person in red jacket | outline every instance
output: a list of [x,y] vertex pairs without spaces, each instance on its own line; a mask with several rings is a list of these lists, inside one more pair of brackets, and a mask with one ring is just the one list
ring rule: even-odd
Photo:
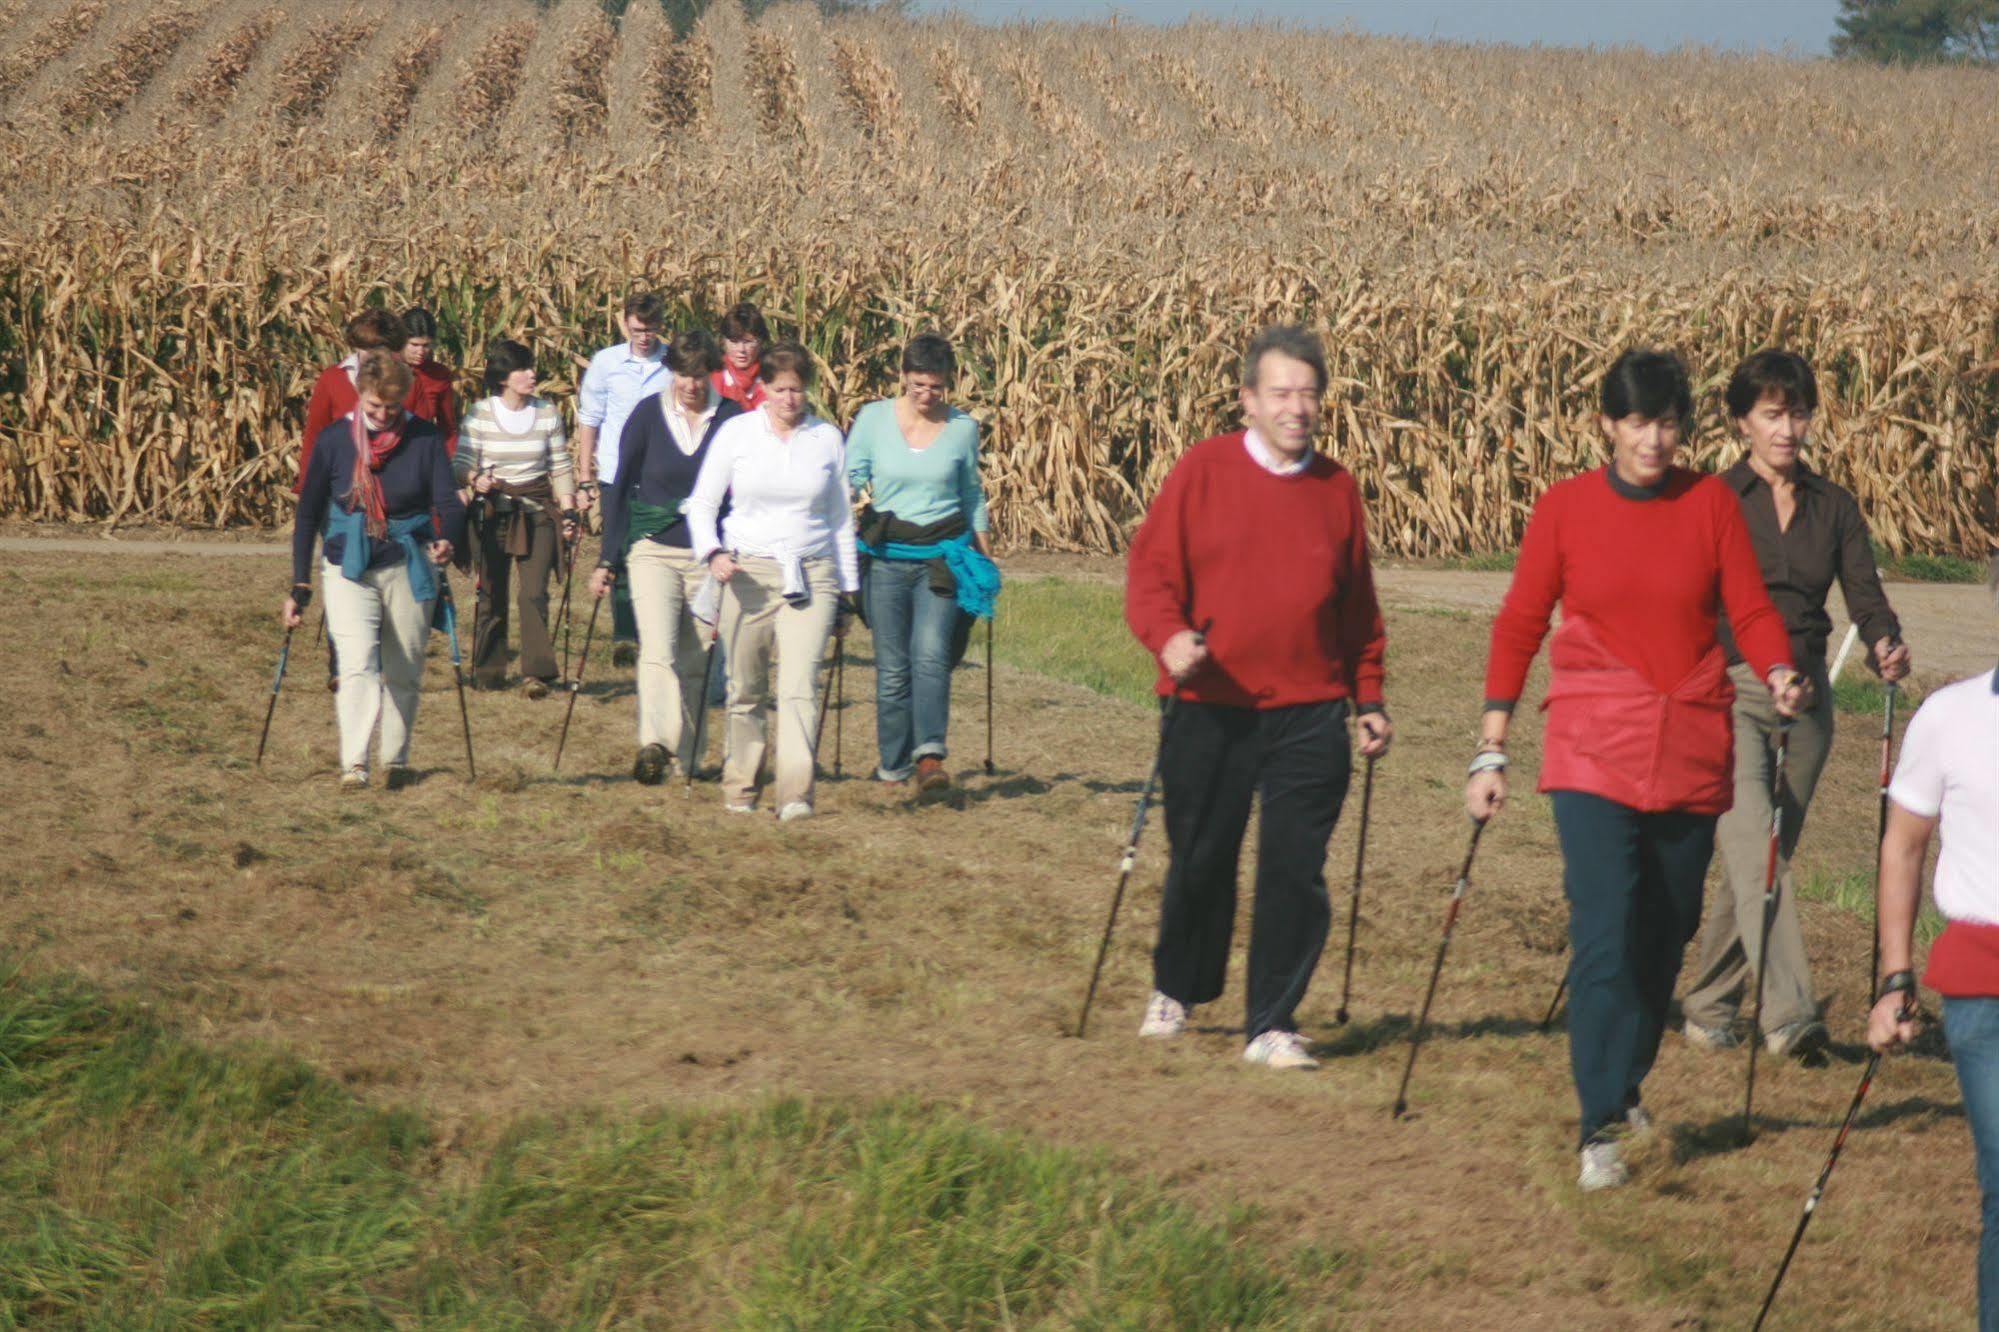
[[323,370],[317,378],[309,401],[302,439],[298,473],[293,493],[300,493],[315,444],[326,427],[352,413],[358,401],[356,378],[361,358],[370,350],[382,350],[400,355],[409,336],[400,317],[384,309],[370,307],[353,314],[343,330],[351,353],[342,361]]
[[1809,704],[1809,685],[1793,667],[1784,621],[1771,603],[1737,498],[1721,480],[1672,465],[1693,405],[1686,371],[1671,352],[1627,351],[1602,382],[1599,425],[1612,447],[1609,465],[1551,487],[1533,508],[1510,587],[1492,628],[1480,743],[1468,775],[1466,806],[1475,821],[1492,818],[1507,799],[1505,743],[1512,713],[1558,602],[1563,622],[1554,636],[1539,789],[1552,795],[1570,911],[1570,1056],[1580,1107],[1580,1187],[1592,1191],[1626,1182],[1620,1135],[1650,1127],[1639,1090],[1655,1059],[1685,948],[1697,930],[1717,819],[1733,803],[1733,690],[1717,623],[1724,608],[1739,649],[1786,718]]
[[1164,819],[1171,852],[1154,961],[1154,989],[1139,1034],[1170,1037],[1183,1031],[1190,1007],[1217,999],[1223,991],[1235,909],[1239,854],[1253,796],[1262,804],[1248,970],[1244,1059],[1275,1068],[1310,1068],[1315,1063],[1294,1019],[1328,934],[1331,913],[1323,872],[1326,849],[1350,781],[1349,717],[1356,713],[1362,756],[1384,754],[1393,734],[1383,703],[1384,627],[1375,594],[1360,492],[1350,472],[1312,447],[1328,375],[1317,337],[1286,325],[1259,333],[1245,353],[1240,396],[1247,429],[1198,442],[1174,465],[1133,540],[1128,561],[1125,613],[1130,631],[1158,658]]
[[411,415],[436,425],[444,438],[447,456],[454,456],[458,441],[459,411],[453,373],[433,358],[437,333],[435,317],[424,307],[412,307],[401,314],[407,336],[401,355],[413,371],[413,382],[405,408]]
[[757,305],[750,302],[740,302],[729,310],[720,323],[718,333],[724,352],[723,366],[710,376],[714,389],[721,397],[735,402],[745,411],[753,410],[762,404],[766,393],[759,372],[761,355],[771,341],[768,326]]

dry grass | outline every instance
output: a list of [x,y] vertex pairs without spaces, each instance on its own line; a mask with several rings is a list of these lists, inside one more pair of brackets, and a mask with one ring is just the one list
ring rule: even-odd
[[331,95],[340,76],[353,61],[380,24],[373,15],[350,13],[309,27],[280,63],[277,74],[279,88],[274,110],[284,123],[294,127],[317,116]]
[[5,99],[70,50],[92,31],[107,9],[104,0],[76,0],[66,8],[57,12],[24,40],[0,58],[0,99]]
[[[0,511],[41,518],[281,521],[304,392],[358,303],[420,301],[440,310],[452,359],[502,331],[543,348],[558,388],[609,330],[604,311],[642,282],[668,291],[680,323],[756,298],[828,365],[822,405],[839,417],[893,385],[893,347],[919,327],[939,327],[959,341],[1001,537],[1065,550],[1117,549],[1180,449],[1232,421],[1234,356],[1251,328],[1297,318],[1326,334],[1334,363],[1327,443],[1363,481],[1378,544],[1408,556],[1509,548],[1542,487],[1599,459],[1591,418],[1596,376],[1622,346],[1663,342],[1688,354],[1704,399],[1693,459],[1706,467],[1733,456],[1714,396],[1733,360],[1771,342],[1796,346],[1820,367],[1826,397],[1813,462],[1860,494],[1878,533],[1894,549],[1976,553],[1993,532],[1999,409],[1999,194],[1986,157],[1999,128],[1994,74],[1972,70],[1887,70],[1716,56],[1483,50],[1265,28],[1007,27],[883,19],[823,21],[806,6],[779,6],[754,25],[723,6],[679,44],[644,10],[617,43],[594,3],[492,5],[478,33],[436,49],[418,24],[381,61],[382,93],[322,104],[337,68],[300,64],[339,42],[287,40],[282,72],[248,71],[269,34],[358,21],[331,0],[303,0],[286,19],[248,7],[179,92],[195,123],[138,144],[21,105],[0,134],[18,169],[1,190],[16,221],[0,229]],[[426,83],[463,133],[377,143],[384,107]],[[88,9],[17,28],[3,68],[48,60],[48,34]],[[642,83],[642,112],[608,114],[610,69]],[[634,200],[700,193],[706,209],[645,218]]]
[[71,122],[112,117],[122,110],[135,94],[147,86],[206,15],[206,6],[190,3],[171,3],[148,8],[114,44],[110,53],[81,73],[69,86],[59,105],[60,114]]
[[412,32],[391,56],[389,68],[380,76],[369,100],[376,108],[376,132],[383,141],[393,141],[401,132],[412,108],[443,51],[447,34],[444,27],[434,25]]

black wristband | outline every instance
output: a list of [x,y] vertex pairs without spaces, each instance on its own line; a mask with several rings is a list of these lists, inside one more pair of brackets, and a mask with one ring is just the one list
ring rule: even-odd
[[1905,993],[1914,994],[1918,988],[1916,978],[1912,970],[1901,970],[1888,975],[1883,979],[1877,1001],[1896,993]]

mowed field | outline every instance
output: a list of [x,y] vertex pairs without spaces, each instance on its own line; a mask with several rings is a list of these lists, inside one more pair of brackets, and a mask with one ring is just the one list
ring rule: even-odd
[[[12,1186],[0,1214],[0,1275],[16,1322],[88,1324],[123,1306],[164,1327],[201,1305],[95,1302],[183,1289],[187,1247],[239,1222],[229,1194],[132,1175],[160,1153],[238,1179],[294,1118],[409,1110],[376,1151],[424,1220],[374,1269],[275,1263],[270,1289],[300,1301],[294,1319],[347,1325],[1744,1327],[1858,1076],[1864,921],[1814,900],[1803,915],[1837,1044],[1827,1068],[1764,1064],[1757,1140],[1736,1141],[1743,1064],[1668,1041],[1646,1098],[1660,1124],[1627,1191],[1578,1196],[1564,1037],[1536,1027],[1563,965],[1558,855],[1545,803],[1525,794],[1485,839],[1404,1123],[1387,1113],[1467,825],[1457,803],[1487,621],[1478,611],[1405,598],[1390,604],[1391,692],[1401,739],[1378,773],[1352,1024],[1337,1026],[1338,934],[1301,1020],[1326,1062],[1310,1075],[1243,1067],[1237,991],[1171,1046],[1136,1041],[1163,855],[1156,822],[1148,836],[1087,1041],[1069,1035],[1153,733],[1142,658],[1116,619],[1116,582],[1079,570],[1015,583],[999,626],[997,773],[980,773],[983,664],[960,672],[954,737],[960,804],[914,809],[863,780],[872,714],[867,636],[855,637],[846,682],[844,780],[826,782],[812,823],[725,817],[714,788],[632,784],[629,674],[592,666],[560,777],[549,772],[561,706],[508,694],[470,697],[481,781],[468,787],[441,638],[435,642],[408,792],[336,795],[331,708],[302,635],[261,771],[250,765],[275,650],[268,559],[9,553],[0,572],[16,698],[0,728],[6,803],[0,924],[27,973],[2,983],[9,1094]],[[1955,1085],[1935,1043],[1887,1065],[1784,1293],[1780,1327],[1960,1328],[1971,1305],[1977,1198]],[[91,1047],[87,1032],[26,1041],[22,988],[49,974],[79,976],[144,1021],[230,1060],[303,1059],[237,1144],[202,1143],[199,1129],[251,1111],[174,1092],[132,1104],[47,1074]],[[1873,827],[1872,716],[1847,714],[1800,865],[1814,898],[1865,883]],[[354,1231],[373,1213],[313,1182],[272,1215]],[[1348,819],[1327,867],[1341,921],[1354,841]],[[168,1219],[104,1250],[141,1196]],[[217,1300],[210,1321],[258,1326],[244,1306]],[[1150,1208],[1201,1240],[1147,1249],[1166,1223]],[[973,1159],[1038,1162],[982,1175]],[[1963,588],[1965,622],[1990,609]],[[941,1238],[914,1267],[905,1246]]]

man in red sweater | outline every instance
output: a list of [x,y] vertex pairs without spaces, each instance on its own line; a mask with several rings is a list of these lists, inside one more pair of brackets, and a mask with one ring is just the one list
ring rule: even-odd
[[1234,916],[1239,855],[1253,796],[1261,800],[1261,827],[1248,970],[1244,1059],[1278,1069],[1316,1066],[1294,1020],[1327,936],[1331,913],[1323,872],[1326,849],[1349,784],[1352,760],[1346,720],[1356,712],[1361,754],[1371,759],[1387,750],[1393,731],[1382,703],[1384,631],[1373,583],[1360,492],[1350,472],[1311,449],[1328,375],[1318,339],[1297,326],[1279,326],[1258,334],[1244,356],[1241,402],[1248,429],[1204,440],[1188,451],[1169,475],[1131,544],[1126,589],[1126,623],[1160,662],[1157,692],[1163,697],[1161,769],[1171,861],[1164,890],[1152,996],[1139,1034],[1166,1038],[1183,1031],[1190,1008],[1222,994]]

